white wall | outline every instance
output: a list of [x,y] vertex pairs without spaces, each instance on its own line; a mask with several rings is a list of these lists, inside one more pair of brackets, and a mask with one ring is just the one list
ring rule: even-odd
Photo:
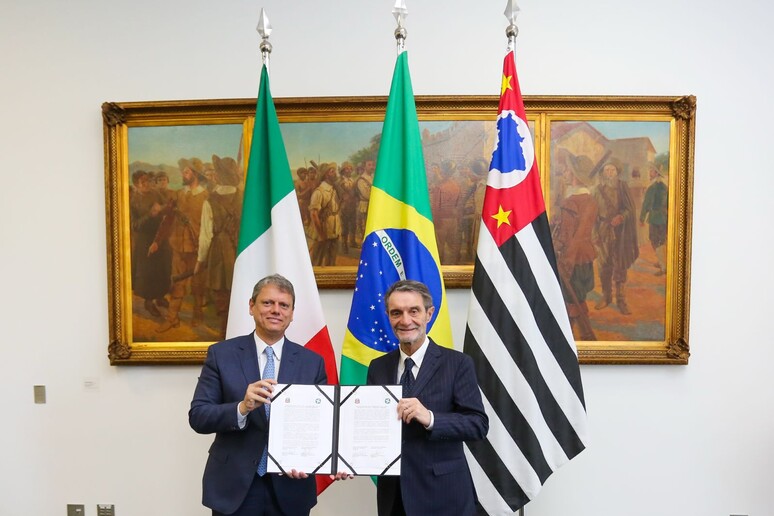
[[[186,414],[199,367],[110,367],[106,355],[108,331],[101,102],[110,101],[255,97],[259,78],[258,38],[254,30],[261,5],[273,23],[272,89],[275,96],[387,95],[394,62],[392,1],[238,0],[29,0],[3,3],[0,12],[0,128],[2,184],[0,191],[1,378],[3,423],[0,427],[0,515],[64,515],[66,503],[87,503],[87,516],[96,515],[96,503],[115,503],[119,515],[206,515],[200,504],[200,479],[210,439],[188,429]],[[769,329],[774,255],[770,241],[774,185],[771,162],[773,7],[759,0],[728,2],[522,0],[517,54],[524,94],[697,95],[698,103],[695,173],[690,366],[583,366],[592,442],[588,450],[552,477],[526,512],[530,516],[774,514],[770,469],[774,456],[774,380],[769,368],[774,358]],[[415,94],[497,94],[505,40],[504,0],[409,1],[409,55]],[[320,499],[314,515],[375,514],[374,487],[364,478],[331,487]],[[351,298],[347,291],[325,291],[322,295],[333,339],[339,350]],[[450,293],[455,336],[462,337],[468,292]],[[48,404],[32,404],[32,385],[48,386]],[[84,389],[86,379],[96,380],[97,390]]]

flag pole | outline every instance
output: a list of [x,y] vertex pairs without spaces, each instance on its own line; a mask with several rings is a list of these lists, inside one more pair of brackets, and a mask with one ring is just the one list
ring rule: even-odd
[[[505,31],[508,42],[507,48],[509,52],[511,51],[515,51],[515,40],[518,34],[518,28],[515,23],[520,9],[514,0],[508,0],[504,14],[509,23]],[[523,516],[525,515],[525,511],[524,506],[519,508],[518,515]]]
[[272,45],[268,40],[272,31],[271,25],[264,9],[262,7],[258,24],[256,29],[262,39],[259,47],[261,52],[262,64],[266,66],[268,72],[270,72],[270,55],[272,51]]
[[407,36],[407,31],[404,26],[408,11],[404,0],[396,0],[394,7],[392,12],[396,20],[398,25],[394,32],[394,34],[397,44],[397,54],[399,55],[405,51],[405,40]]
[[520,9],[514,0],[508,0],[504,15],[508,20],[509,24],[506,30],[506,35],[508,39],[508,50],[512,52],[515,48],[515,39],[518,34],[518,28],[515,23],[517,17]]

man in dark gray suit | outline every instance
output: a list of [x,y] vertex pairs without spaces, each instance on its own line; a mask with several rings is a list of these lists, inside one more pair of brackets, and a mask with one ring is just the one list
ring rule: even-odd
[[220,342],[210,346],[194,395],[189,413],[189,425],[198,433],[215,435],[203,476],[203,504],[213,510],[213,515],[258,516],[288,516],[307,515],[316,503],[316,485],[314,477],[295,470],[284,476],[266,473],[266,450],[268,439],[268,409],[273,386],[278,383],[319,384],[327,383],[324,362],[321,356],[285,338],[285,331],[293,319],[295,296],[292,284],[279,274],[261,279],[255,286],[249,304],[249,310],[255,321],[255,332]]
[[377,480],[377,506],[379,516],[447,515],[466,516],[475,514],[477,498],[463,448],[463,441],[484,439],[488,430],[488,418],[484,410],[471,357],[460,352],[439,346],[427,337],[426,330],[434,311],[432,296],[424,284],[411,280],[401,280],[392,285],[384,296],[391,325],[399,341],[399,348],[372,361],[368,370],[367,383],[376,385],[402,383],[403,397],[398,404],[398,416],[403,420],[403,437],[401,457],[401,472],[399,477],[382,476]]

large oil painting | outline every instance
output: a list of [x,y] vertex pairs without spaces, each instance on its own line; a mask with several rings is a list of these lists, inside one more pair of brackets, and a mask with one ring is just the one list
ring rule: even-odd
[[[559,275],[582,362],[609,363],[686,363],[688,355],[687,335],[692,181],[694,99],[690,97],[525,97],[525,102],[551,223]],[[235,100],[104,103],[103,108],[111,340],[107,351],[112,363],[193,363],[201,361],[208,345],[224,337],[241,209],[245,156],[249,155],[254,100]],[[353,288],[387,99],[383,97],[275,99],[310,255],[319,288]],[[431,205],[446,288],[469,288],[489,160],[495,143],[496,96],[416,98]],[[317,218],[324,209],[332,212],[337,220],[336,234],[323,239],[336,245],[319,246]],[[323,195],[322,181],[334,186]]]

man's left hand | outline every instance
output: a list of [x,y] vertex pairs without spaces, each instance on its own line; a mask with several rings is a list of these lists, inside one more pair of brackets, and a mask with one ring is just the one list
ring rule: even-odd
[[397,406],[398,417],[403,420],[407,424],[414,420],[426,427],[430,425],[431,419],[429,410],[425,408],[423,404],[416,398],[402,398],[399,402]]

